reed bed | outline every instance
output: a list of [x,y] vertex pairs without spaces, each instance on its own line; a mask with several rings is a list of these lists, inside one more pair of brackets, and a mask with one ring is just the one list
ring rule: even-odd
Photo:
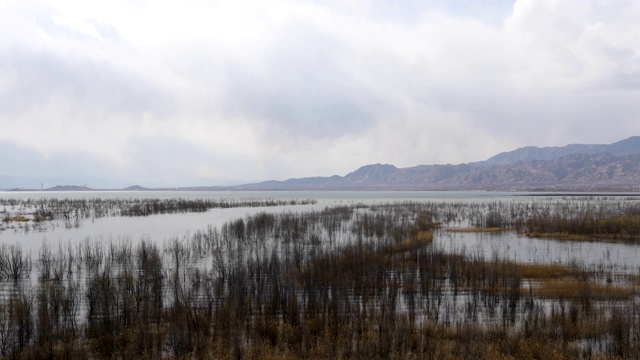
[[[58,199],[54,198],[26,199],[0,198],[0,206],[3,206],[4,221],[27,221],[31,220],[36,222],[56,219],[95,218],[117,216],[127,216],[131,217],[161,214],[171,214],[193,212],[203,212],[216,208],[259,207],[271,207],[289,205],[304,205],[317,203],[313,199],[297,200],[252,199],[242,200],[195,199],[173,198],[166,199],[152,198],[133,198],[111,199],[96,198],[86,199]],[[22,214],[15,216],[10,216],[11,212]],[[28,219],[25,215],[31,215]]]

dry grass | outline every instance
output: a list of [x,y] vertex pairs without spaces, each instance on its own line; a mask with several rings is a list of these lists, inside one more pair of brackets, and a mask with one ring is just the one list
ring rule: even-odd
[[511,264],[523,277],[530,279],[556,279],[574,275],[576,274],[578,270],[570,266],[557,264]]
[[627,274],[626,279],[632,286],[636,287],[640,287],[640,275],[634,274],[630,275],[628,275]]
[[474,227],[472,228],[445,228],[444,230],[448,232],[461,233],[483,233],[502,232],[511,230],[510,228],[502,227],[492,227],[484,228],[478,227]]
[[418,249],[428,245],[432,243],[433,239],[433,233],[430,231],[420,231],[415,237],[405,240],[399,243],[393,245],[391,249],[392,252],[404,252]]
[[531,264],[511,262],[503,262],[487,261],[482,264],[485,269],[494,269],[503,274],[517,274],[524,278],[535,280],[556,279],[578,276],[581,272],[581,270],[572,266],[557,264]]
[[599,284],[585,281],[567,280],[560,280],[558,281],[546,281],[541,283],[534,289],[534,293],[541,298],[574,300],[587,297],[593,300],[628,300],[634,295],[634,291],[629,288],[617,286]]

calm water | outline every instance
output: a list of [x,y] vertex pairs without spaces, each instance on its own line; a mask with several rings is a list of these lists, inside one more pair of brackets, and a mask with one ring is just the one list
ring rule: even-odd
[[520,235],[513,231],[498,233],[457,233],[441,231],[435,236],[435,244],[450,252],[463,252],[471,256],[481,256],[487,259],[510,259],[518,262],[529,263],[557,263],[568,264],[573,263],[594,266],[619,272],[636,273],[640,272],[640,246],[631,244],[581,241],[569,241],[528,237],[524,235]]
[[[142,217],[117,217],[90,219],[82,219],[78,228],[67,228],[60,222],[52,222],[49,229],[43,232],[8,229],[0,232],[0,242],[10,244],[20,244],[24,250],[36,253],[44,241],[55,247],[60,243],[78,244],[86,239],[98,241],[110,241],[148,239],[161,243],[172,238],[180,238],[211,226],[220,227],[224,222],[261,212],[297,212],[323,209],[328,206],[362,203],[371,204],[405,201],[457,202],[538,201],[543,198],[537,194],[485,192],[287,192],[128,192],[108,191],[104,192],[0,192],[0,198],[77,198],[81,199],[100,198],[176,198],[230,200],[273,199],[278,200],[297,200],[312,199],[317,200],[317,204],[273,207],[214,209],[201,213],[167,214]],[[470,255],[481,255],[486,258],[507,258],[525,262],[576,262],[588,265],[606,266],[620,271],[638,272],[640,268],[640,246],[636,245],[593,242],[580,242],[530,238],[509,232],[495,234],[483,233],[455,233],[440,231],[435,235],[435,245],[449,251],[463,251]]]

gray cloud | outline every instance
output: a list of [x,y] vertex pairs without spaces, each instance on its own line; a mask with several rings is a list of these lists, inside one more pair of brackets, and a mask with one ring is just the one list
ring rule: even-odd
[[300,22],[287,25],[284,31],[277,34],[275,44],[265,53],[254,54],[261,59],[262,66],[258,71],[237,65],[232,64],[226,73],[224,86],[226,90],[222,100],[229,115],[249,117],[264,121],[294,136],[306,136],[320,138],[338,136],[347,133],[358,133],[371,126],[375,119],[374,115],[381,100],[372,91],[361,84],[348,73],[342,64],[349,55],[349,50],[341,40],[309,24]]
[[[139,76],[125,69],[119,69],[108,63],[102,63],[86,59],[75,61],[67,59],[61,56],[45,52],[36,52],[25,48],[15,49],[6,52],[0,59],[0,69],[13,75],[17,79],[8,95],[0,98],[1,108],[0,112],[14,116],[46,103],[53,98],[62,99],[78,110],[98,113],[139,115],[146,112],[151,112],[163,115],[169,115],[174,111],[170,94]],[[92,120],[89,115],[86,120]]]
[[7,3],[0,13],[0,148],[5,155],[0,161],[4,179],[19,177],[102,178],[113,183],[142,183],[156,186],[341,174],[367,163],[388,162],[399,166],[477,161],[519,146],[615,141],[639,133],[640,25],[640,6],[634,2],[542,2],[530,0],[482,2],[463,1],[346,2],[224,2],[212,4],[186,1],[181,4],[115,1],[94,7],[58,1],[23,1]]
[[132,166],[125,169],[133,177],[151,186],[181,186],[212,185],[223,183],[228,180],[233,180],[233,174],[238,171],[238,164],[250,165],[251,161],[240,157],[232,156],[223,157],[211,152],[195,143],[163,137],[154,137],[150,138],[137,138],[132,141],[127,151]]

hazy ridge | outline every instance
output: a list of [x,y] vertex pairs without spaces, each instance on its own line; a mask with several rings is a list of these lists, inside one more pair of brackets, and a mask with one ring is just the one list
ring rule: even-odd
[[[138,185],[133,185],[120,190],[134,191],[157,190],[182,190],[203,191],[226,190],[431,190],[450,190],[555,191],[640,191],[640,136],[635,136],[610,144],[572,144],[562,147],[539,147],[529,146],[498,154],[484,161],[454,165],[449,164],[421,165],[405,168],[401,168],[388,164],[376,164],[366,165],[344,176],[295,178],[282,181],[271,180],[257,183],[234,186],[204,186],[173,188],[148,188]],[[65,185],[44,189],[50,191],[72,191],[95,190],[84,186]]]
[[366,165],[344,176],[320,177],[271,181],[234,187],[241,190],[508,190],[558,190],[579,191],[592,190],[615,191],[634,191],[640,189],[640,136],[635,136],[612,144],[573,144],[562,147],[526,147],[498,154],[482,162],[453,165],[421,165],[413,167],[401,168],[386,164]]

